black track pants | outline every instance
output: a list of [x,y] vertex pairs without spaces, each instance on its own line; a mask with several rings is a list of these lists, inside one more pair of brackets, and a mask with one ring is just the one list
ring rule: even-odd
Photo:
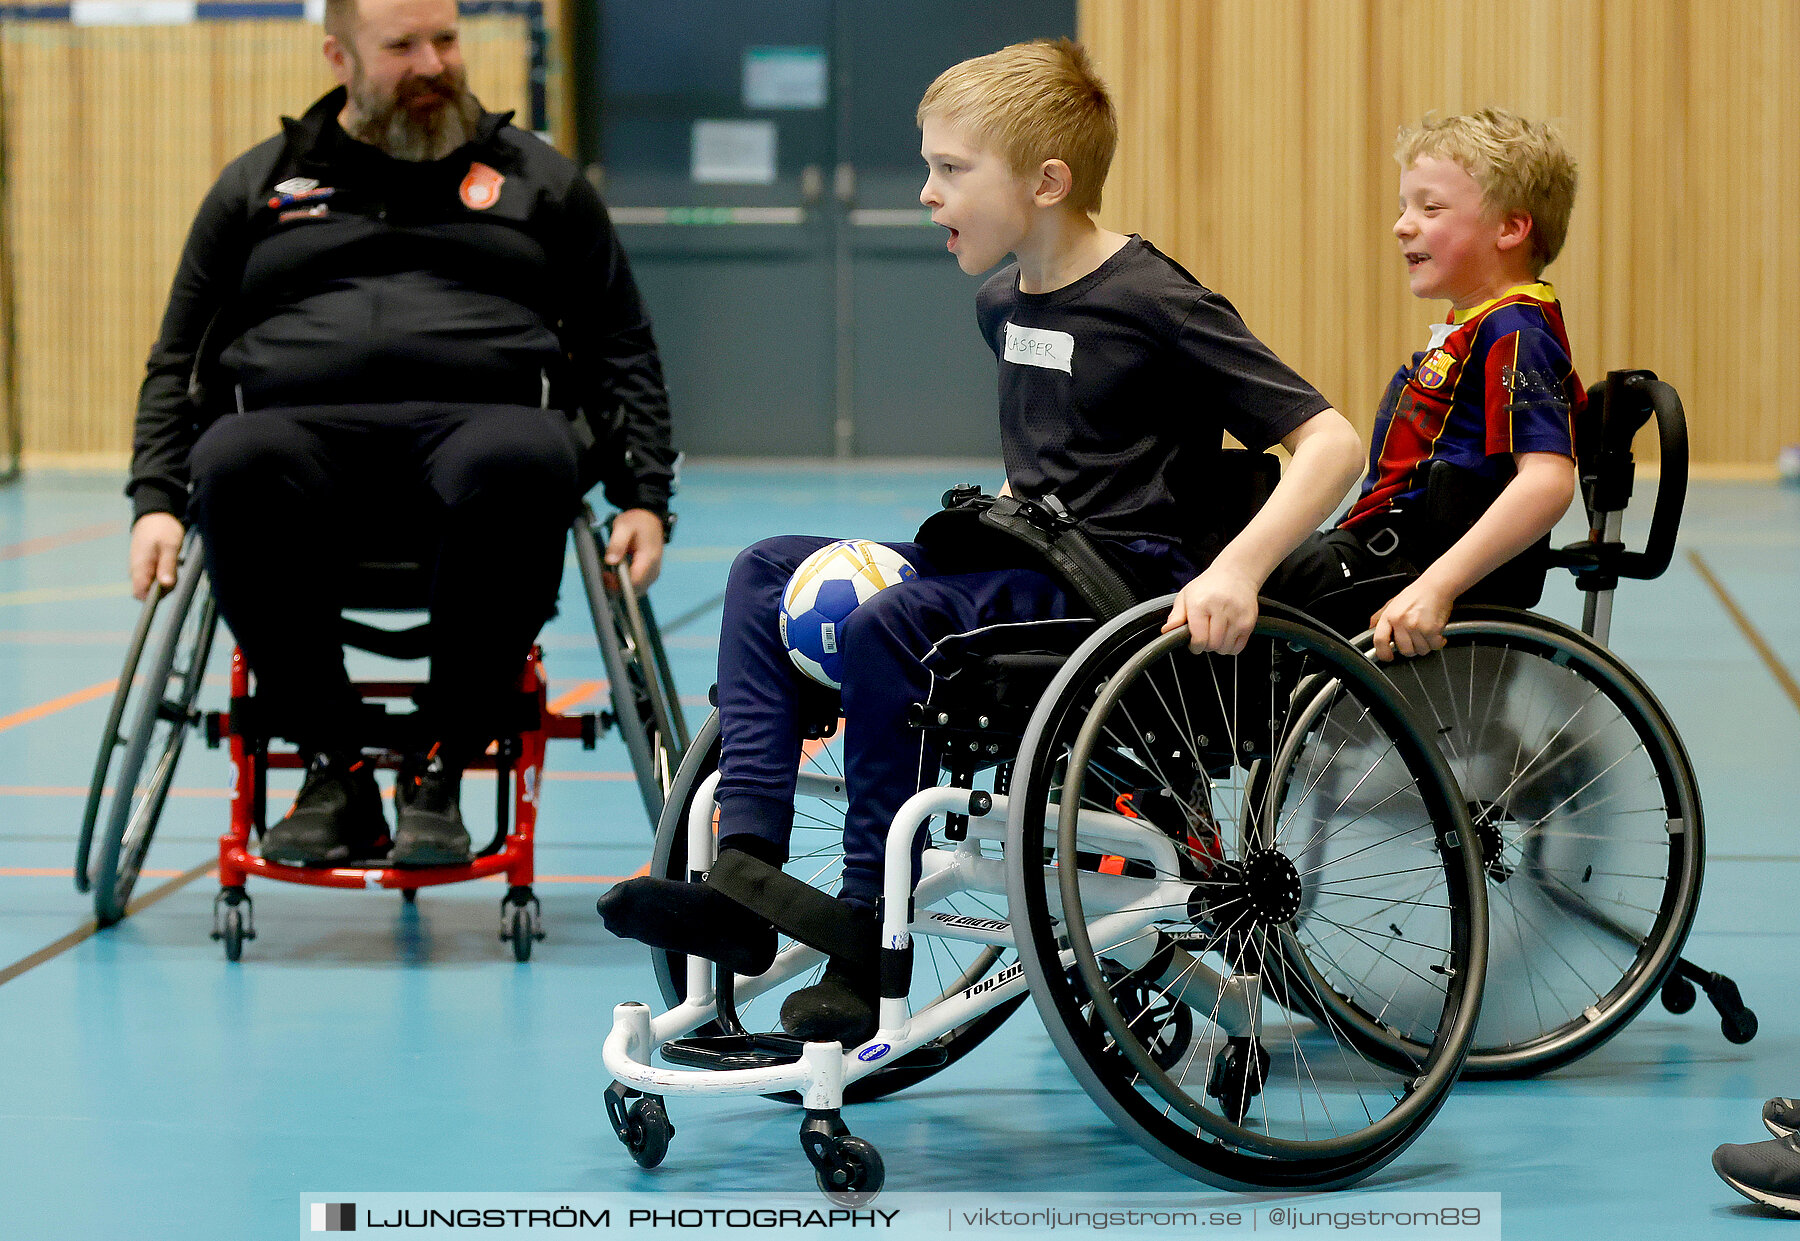
[[427,605],[431,616],[431,680],[424,703],[441,741],[468,748],[492,737],[498,704],[516,683],[526,652],[555,607],[568,526],[580,499],[575,447],[566,418],[559,411],[504,405],[419,403],[272,409],[225,416],[205,430],[191,454],[195,513],[221,614],[242,647],[273,714],[272,725],[308,750],[357,745],[351,729],[355,707],[336,630],[351,565],[363,559],[419,559],[428,569]]

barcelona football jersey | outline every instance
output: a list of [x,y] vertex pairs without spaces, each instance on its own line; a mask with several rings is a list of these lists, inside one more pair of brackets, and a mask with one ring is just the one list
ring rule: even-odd
[[1339,525],[1350,528],[1390,510],[1423,501],[1430,464],[1443,459],[1502,484],[1514,474],[1514,452],[1552,452],[1573,457],[1573,424],[1586,395],[1572,364],[1566,331],[1553,288],[1547,282],[1516,286],[1499,297],[1466,311],[1453,311],[1448,322],[1434,326],[1429,345],[1396,373],[1382,399],[1373,432],[1369,473],[1360,496]]

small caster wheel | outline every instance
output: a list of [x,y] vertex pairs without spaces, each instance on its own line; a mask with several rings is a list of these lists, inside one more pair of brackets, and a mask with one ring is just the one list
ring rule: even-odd
[[884,1183],[885,1171],[881,1156],[872,1143],[853,1135],[844,1135],[831,1140],[823,1162],[814,1157],[816,1180],[822,1192],[835,1203],[850,1206],[862,1206],[874,1200]]
[[255,938],[251,899],[241,886],[223,888],[215,898],[213,910],[213,927],[210,938],[223,942],[227,959],[233,963],[240,960],[244,942]]
[[1223,1114],[1235,1124],[1241,1123],[1266,1082],[1270,1063],[1269,1053],[1258,1042],[1246,1037],[1233,1037],[1217,1055],[1206,1093],[1217,1101]]
[[409,906],[416,905],[417,901],[418,891],[416,888],[402,888],[401,893],[403,903]]
[[1757,1017],[1743,1002],[1740,990],[1734,981],[1723,974],[1713,973],[1705,977],[1702,984],[1720,1017],[1723,1035],[1732,1044],[1743,1044],[1752,1040],[1758,1031]]
[[533,942],[547,937],[541,927],[541,905],[528,886],[518,886],[510,889],[501,902],[501,922],[498,938],[512,943],[515,960],[523,964],[530,959]]
[[1674,1014],[1682,1014],[1691,1010],[1696,1002],[1697,992],[1692,982],[1680,974],[1672,974],[1663,985],[1661,992],[1661,1002],[1666,1010]]
[[674,1128],[667,1116],[665,1107],[661,1099],[653,1096],[642,1096],[631,1103],[626,1111],[629,1136],[624,1140],[634,1162],[646,1169],[657,1167],[666,1156]]
[[234,906],[227,909],[223,916],[221,934],[227,959],[233,962],[240,961],[245,936],[243,915],[240,908]]
[[[1152,987],[1139,975],[1108,962],[1102,967],[1114,1003],[1127,1018],[1128,1030],[1157,1066],[1166,1071],[1181,1062],[1192,1044],[1194,1029],[1192,1010],[1185,1004]],[[1116,1041],[1099,1014],[1089,1005],[1087,1009],[1087,1025],[1107,1046],[1116,1046]],[[1123,1071],[1132,1072],[1122,1052],[1117,1053]]]
[[511,942],[516,962],[523,963],[529,961],[534,938],[531,923],[530,911],[527,907],[515,906],[512,912],[508,937]]

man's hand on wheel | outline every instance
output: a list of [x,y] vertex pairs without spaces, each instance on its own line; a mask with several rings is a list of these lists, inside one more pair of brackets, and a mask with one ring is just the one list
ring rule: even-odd
[[630,577],[634,588],[640,592],[648,588],[659,576],[665,542],[662,518],[646,509],[629,509],[618,514],[613,520],[611,537],[604,557],[608,566],[618,566],[629,556],[631,563]]
[[184,535],[183,523],[169,513],[147,513],[136,520],[132,528],[128,561],[132,592],[135,599],[142,600],[148,595],[153,580],[160,583],[165,591],[175,586],[178,557]]

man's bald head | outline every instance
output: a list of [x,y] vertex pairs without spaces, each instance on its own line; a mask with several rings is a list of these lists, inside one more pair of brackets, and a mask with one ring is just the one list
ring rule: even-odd
[[467,88],[459,39],[459,17],[455,0],[326,0],[324,54],[336,78],[349,94],[338,121],[347,133],[403,160],[433,160],[443,157],[473,137],[482,117],[479,103]]
[[344,42],[348,42],[358,17],[358,0],[325,0],[323,19],[323,25],[326,33]]

